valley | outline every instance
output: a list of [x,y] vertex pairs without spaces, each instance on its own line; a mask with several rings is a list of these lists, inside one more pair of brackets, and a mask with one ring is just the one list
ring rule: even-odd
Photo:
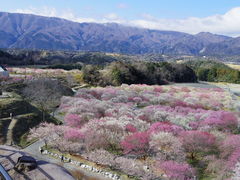
[[238,0],[219,1],[215,0],[207,1],[174,0],[170,1],[104,0],[100,1],[54,0],[28,1],[10,0],[1,2],[0,11],[0,180],[240,180],[240,17],[240,9]]
[[[220,148],[232,138],[238,138],[238,134],[239,112],[239,84],[198,82],[186,83],[169,83],[169,85],[144,85],[124,84],[115,86],[95,87],[90,85],[86,86],[86,81],[77,81],[82,70],[39,69],[14,67],[9,69],[10,73],[10,78],[4,86],[3,94],[0,100],[1,108],[1,133],[2,143],[18,147],[38,159],[58,164],[62,162],[49,155],[43,155],[38,151],[40,147],[54,153],[59,153],[71,158],[73,163],[79,160],[88,166],[95,168],[97,172],[105,171],[121,179],[135,179],[159,177],[164,179],[166,175],[170,177],[197,177],[201,179],[207,178],[236,176],[229,173],[228,166],[221,174],[210,172],[207,168],[214,165],[204,159],[210,155],[215,157],[215,153],[225,153],[225,150]],[[36,87],[44,94],[39,88],[54,88],[55,94],[62,93],[53,79],[57,79],[66,86],[73,88],[79,86],[74,95],[65,90],[66,95],[60,95],[61,101],[48,110],[41,107],[38,101],[34,101],[24,96],[24,91]],[[90,178],[103,179],[107,177],[89,170],[82,169],[66,161],[61,165],[71,172],[75,178],[85,176]],[[185,144],[189,139],[181,139],[193,137],[201,137],[195,146],[200,148],[193,151]],[[226,164],[233,163],[230,155],[222,159]],[[156,146],[162,149],[156,148],[154,143],[165,143],[163,139],[158,141],[161,136],[166,139],[166,144]],[[171,169],[172,165],[177,168],[184,167],[184,171]],[[198,167],[203,161],[207,165],[202,169]],[[210,151],[217,146],[218,152]],[[48,81],[55,85],[49,87]],[[9,113],[13,113],[13,118],[9,117]],[[36,80],[37,86],[32,86]],[[43,108],[46,113],[43,118]],[[159,160],[158,156],[166,158]],[[28,94],[34,98],[35,94]],[[126,163],[130,164],[126,170]],[[206,143],[211,140],[211,145]],[[200,146],[206,146],[204,150]],[[218,147],[218,143],[223,144]],[[146,166],[150,170],[145,170]],[[168,148],[164,149],[167,144]]]

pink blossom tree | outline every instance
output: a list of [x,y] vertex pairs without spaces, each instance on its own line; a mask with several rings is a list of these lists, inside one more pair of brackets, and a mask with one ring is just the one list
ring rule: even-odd
[[84,137],[85,137],[83,133],[82,133],[80,129],[68,127],[67,126],[64,132],[64,137],[66,140],[75,141],[83,141]]
[[57,126],[53,124],[51,124],[44,122],[46,123],[42,123],[38,126],[34,128],[30,129],[30,131],[28,137],[29,140],[38,139],[44,141],[45,145],[47,146],[50,141],[54,141],[53,140],[55,136],[54,136],[56,133]]
[[221,152],[221,157],[224,158],[228,158],[232,153],[240,148],[240,135],[230,135],[222,142],[221,143],[219,147],[219,148]]
[[125,127],[127,131],[133,133],[137,132],[137,128],[132,124],[130,124],[130,123],[125,126]]
[[150,143],[150,148],[153,154],[155,154],[157,159],[160,160],[173,160],[177,161],[182,162],[185,160],[185,153],[181,143],[178,138],[174,136],[170,133],[164,132],[159,132],[159,133],[151,135],[151,139],[149,145]]
[[137,133],[133,133],[133,134],[126,137],[124,139],[121,143],[121,145],[123,149],[125,154],[146,155],[145,154],[148,152],[149,148],[149,134],[146,132],[135,132]]
[[102,133],[94,130],[88,129],[88,130],[84,132],[85,136],[84,141],[85,147],[86,145],[86,150],[89,152],[95,149],[100,149],[100,148],[104,149],[108,147],[109,147],[109,143],[107,139],[107,134]]
[[201,125],[207,125],[213,127],[214,127],[220,130],[225,131],[229,130],[236,131],[238,127],[238,122],[237,118],[233,113],[224,111],[215,111],[217,112],[212,112],[205,120],[201,122]]
[[113,165],[114,167],[116,163],[115,160],[116,156],[109,152],[105,150],[101,149],[97,149],[97,150],[92,151],[88,153],[83,154],[83,157],[88,160],[98,163],[102,165],[106,165],[112,167]]
[[81,128],[84,123],[85,123],[81,117],[79,115],[75,114],[67,114],[64,119],[64,120],[66,124],[67,125],[72,127]]
[[164,171],[168,178],[172,180],[193,180],[195,175],[195,171],[189,164],[185,163],[178,163],[174,161],[162,161],[164,162],[159,162],[156,164],[157,168],[158,168]]
[[169,132],[175,134],[175,135],[181,132],[182,130],[183,132],[183,128],[173,124],[169,122],[157,122],[155,123],[154,123],[150,126],[149,131],[151,133],[165,132]]
[[117,157],[115,160],[116,164],[116,168],[130,175],[140,177],[138,178],[145,179],[155,179],[156,177],[152,171],[150,170],[152,169],[145,169],[146,165],[142,162],[138,160],[134,159],[127,158],[123,157]]
[[228,160],[227,165],[230,170],[233,170],[235,166],[239,161],[240,163],[240,149],[239,148],[237,149],[229,156]]
[[190,154],[190,158],[193,160],[196,159],[197,155],[200,153],[206,153],[212,151],[210,150],[214,150],[215,144],[215,137],[211,134],[206,132],[198,131],[185,131],[180,134],[180,136],[183,146],[188,153]]

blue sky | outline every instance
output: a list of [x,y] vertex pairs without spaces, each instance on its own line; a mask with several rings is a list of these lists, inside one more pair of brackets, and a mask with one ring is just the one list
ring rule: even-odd
[[1,2],[0,11],[11,12],[29,13],[47,16],[56,16],[79,22],[85,22],[83,21],[104,23],[107,22],[113,22],[153,29],[170,30],[174,30],[192,33],[197,33],[200,31],[206,31],[228,35],[232,36],[236,36],[240,35],[240,25],[236,27],[235,23],[240,23],[240,0],[7,0]]

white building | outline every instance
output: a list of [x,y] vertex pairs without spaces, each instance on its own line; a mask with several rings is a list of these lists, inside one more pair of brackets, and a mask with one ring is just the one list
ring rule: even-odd
[[0,65],[0,77],[9,77],[9,73],[7,69]]

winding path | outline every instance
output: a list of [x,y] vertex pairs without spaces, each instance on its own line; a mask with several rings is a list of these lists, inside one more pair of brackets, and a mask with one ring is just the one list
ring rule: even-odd
[[28,155],[28,154],[18,149],[11,146],[1,145],[0,146],[0,163],[13,179],[14,180],[65,180],[74,180],[74,179],[70,173],[64,168],[56,164],[50,163],[46,161],[42,160],[37,160],[37,164],[38,164],[37,168],[30,171],[26,171],[18,172],[14,168],[17,162],[19,157],[23,155]]
[[218,86],[220,88],[224,89],[224,90],[229,92],[232,98],[232,99],[235,103],[235,107],[238,112],[240,112],[240,84],[216,84],[216,86]]
[[8,145],[12,145],[13,143],[13,129],[18,120],[14,118],[13,118],[10,123],[8,127],[8,129],[6,137],[6,144]]
[[63,163],[58,159],[52,158],[46,155],[42,155],[39,151],[39,147],[45,146],[43,141],[36,141],[36,142],[32,144],[24,149],[22,150],[25,152],[29,154],[37,159],[45,161],[56,164],[61,164],[61,166],[68,170],[73,171],[71,170],[76,170],[81,172],[82,173],[87,177],[93,179],[93,178],[99,180],[111,180],[100,174],[88,171],[80,167],[75,166],[69,163]]

